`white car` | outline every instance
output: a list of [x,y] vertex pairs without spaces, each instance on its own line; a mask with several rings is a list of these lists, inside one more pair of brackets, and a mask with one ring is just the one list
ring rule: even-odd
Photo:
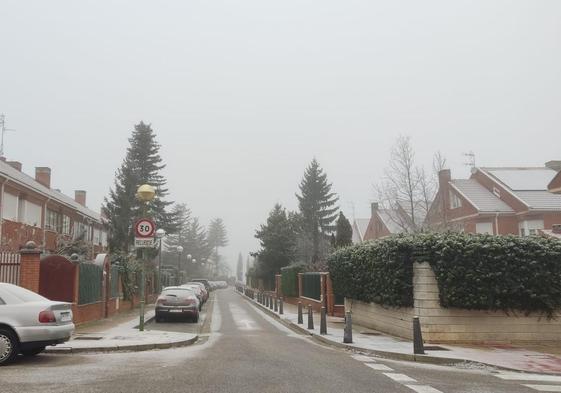
[[44,350],[46,346],[59,344],[69,340],[74,330],[72,309],[70,303],[54,301],[48,299],[24,288],[12,284],[0,283],[0,366],[12,361],[20,353],[26,356],[33,356]]

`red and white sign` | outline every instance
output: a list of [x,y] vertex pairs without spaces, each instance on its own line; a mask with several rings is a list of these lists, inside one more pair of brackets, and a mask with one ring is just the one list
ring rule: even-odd
[[154,237],[155,232],[156,228],[154,221],[147,218],[143,218],[138,220],[135,224],[135,237],[140,238],[150,238]]

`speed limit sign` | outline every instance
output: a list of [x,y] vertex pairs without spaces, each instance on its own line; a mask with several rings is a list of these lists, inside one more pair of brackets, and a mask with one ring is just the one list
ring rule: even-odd
[[137,221],[135,225],[135,236],[138,238],[152,238],[154,235],[156,227],[154,222],[150,219],[146,218],[142,218]]

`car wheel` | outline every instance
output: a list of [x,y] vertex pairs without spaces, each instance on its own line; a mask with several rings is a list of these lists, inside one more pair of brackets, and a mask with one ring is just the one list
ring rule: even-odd
[[7,364],[15,359],[19,352],[19,345],[18,340],[14,333],[11,330],[0,328],[0,366]]
[[160,316],[156,314],[155,319],[156,322],[159,323],[163,321],[163,318]]
[[35,347],[37,348],[32,348],[23,350],[21,351],[22,355],[27,356],[33,356],[37,355],[46,349],[44,348],[46,347]]
[[198,323],[199,319],[199,313],[198,313],[192,318],[194,319],[192,319],[194,323]]

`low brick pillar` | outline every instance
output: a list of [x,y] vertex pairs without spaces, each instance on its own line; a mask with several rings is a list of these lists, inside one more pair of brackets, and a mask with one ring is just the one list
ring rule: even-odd
[[327,311],[328,315],[332,316],[334,315],[335,307],[335,299],[333,289],[332,281],[330,277],[330,276],[329,272],[326,276],[326,285],[327,307]]
[[275,292],[277,297],[282,296],[282,277],[280,274],[276,274],[275,277]]
[[28,241],[24,248],[20,250],[20,278],[19,285],[36,293],[39,293],[40,279],[40,256],[41,252],[33,241]]
[[301,298],[303,294],[302,293],[303,284],[302,286],[303,277],[303,273],[298,273],[298,297]]

